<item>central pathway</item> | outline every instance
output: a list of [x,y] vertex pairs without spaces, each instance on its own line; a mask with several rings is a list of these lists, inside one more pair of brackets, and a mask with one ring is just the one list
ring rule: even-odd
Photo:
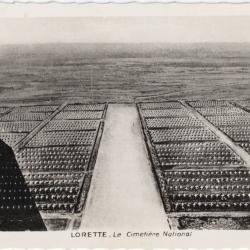
[[82,221],[82,228],[125,229],[151,229],[164,230],[168,229],[167,219],[164,211],[162,203],[151,168],[150,162],[147,156],[146,147],[140,127],[140,122],[138,113],[135,106],[131,104],[110,104],[108,107],[106,120],[95,167],[84,215]]

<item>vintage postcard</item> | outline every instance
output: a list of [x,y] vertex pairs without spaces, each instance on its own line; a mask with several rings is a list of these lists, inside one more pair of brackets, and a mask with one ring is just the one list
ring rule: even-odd
[[41,4],[1,3],[0,8],[0,236],[1,248],[13,247],[66,248],[161,248],[171,249],[182,248],[248,248],[250,244],[250,23],[250,4],[141,4],[137,3],[123,4]]

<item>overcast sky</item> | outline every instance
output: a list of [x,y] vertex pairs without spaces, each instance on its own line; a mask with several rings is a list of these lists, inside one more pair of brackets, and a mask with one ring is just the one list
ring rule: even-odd
[[131,43],[150,42],[178,42],[244,42],[250,42],[250,17],[78,17],[72,18],[0,18],[0,44],[37,43],[57,43],[55,42],[68,43],[76,42],[85,43],[120,43],[127,42]]

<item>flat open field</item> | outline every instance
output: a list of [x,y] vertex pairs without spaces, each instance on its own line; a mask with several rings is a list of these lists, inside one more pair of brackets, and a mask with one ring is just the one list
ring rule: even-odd
[[116,102],[133,101],[138,97],[146,97],[163,96],[169,99],[202,99],[221,98],[225,99],[246,98],[250,95],[249,83],[250,77],[250,44],[189,44],[185,45],[153,44],[52,44],[48,45],[13,45],[0,47],[0,102],[36,102],[40,101],[51,102],[60,102],[74,99],[84,101],[112,101]]

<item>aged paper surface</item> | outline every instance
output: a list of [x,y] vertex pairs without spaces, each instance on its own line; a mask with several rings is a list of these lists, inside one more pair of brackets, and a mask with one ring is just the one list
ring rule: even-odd
[[120,5],[116,4],[7,4],[1,3],[0,8],[0,217],[0,233],[1,247],[78,248],[190,248],[245,248],[249,247],[250,212],[250,108],[249,89],[250,69],[250,4],[143,4],[133,3]]

